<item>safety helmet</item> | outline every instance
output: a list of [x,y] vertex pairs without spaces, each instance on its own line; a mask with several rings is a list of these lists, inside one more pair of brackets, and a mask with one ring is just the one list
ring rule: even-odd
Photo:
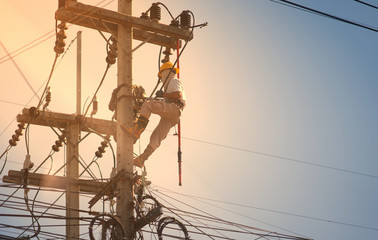
[[[163,71],[167,69],[173,69],[172,68],[173,66],[174,65],[170,62],[165,62],[160,68],[158,75],[161,79],[162,75],[161,76],[162,71]],[[179,69],[175,67],[173,70],[175,70],[176,75],[177,74],[179,73]]]

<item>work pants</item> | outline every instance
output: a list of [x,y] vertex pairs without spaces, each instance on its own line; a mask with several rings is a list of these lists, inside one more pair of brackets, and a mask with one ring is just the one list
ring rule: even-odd
[[166,138],[168,134],[170,129],[178,123],[181,115],[181,110],[173,104],[162,101],[154,100],[152,101],[144,102],[142,106],[140,111],[140,115],[145,117],[145,118],[149,119],[152,113],[161,116],[160,120],[158,124],[151,135],[149,145],[155,151],[160,145],[162,141]]

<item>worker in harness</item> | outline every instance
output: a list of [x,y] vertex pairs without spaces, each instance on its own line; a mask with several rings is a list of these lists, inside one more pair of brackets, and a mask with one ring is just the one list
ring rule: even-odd
[[160,146],[161,142],[165,139],[169,132],[169,130],[179,122],[181,114],[186,104],[186,99],[184,89],[181,81],[175,76],[179,73],[179,68],[173,68],[173,64],[170,62],[165,62],[160,68],[158,75],[163,84],[164,90],[160,90],[156,92],[156,99],[144,102],[140,111],[140,115],[134,124],[132,128],[128,128],[124,125],[120,125],[122,130],[132,135],[135,143],[140,137],[140,136],[145,129],[149,121],[149,119],[152,113],[161,116],[160,120],[150,137],[150,141],[144,152],[134,159],[134,165],[141,168],[144,166],[144,163],[155,150]]

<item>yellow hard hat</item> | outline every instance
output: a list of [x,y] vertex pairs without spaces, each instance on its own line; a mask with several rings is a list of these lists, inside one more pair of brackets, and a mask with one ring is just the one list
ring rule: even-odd
[[[171,62],[165,62],[160,68],[158,75],[161,78],[162,77],[161,74],[163,70],[170,69],[174,66],[173,65]],[[176,68],[173,68],[175,71],[177,75],[179,73],[179,69],[175,67]]]

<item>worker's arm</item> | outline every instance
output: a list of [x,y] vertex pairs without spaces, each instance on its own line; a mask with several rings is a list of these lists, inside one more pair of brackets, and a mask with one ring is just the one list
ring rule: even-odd
[[163,93],[163,97],[165,98],[174,99],[182,99],[182,92],[180,91],[174,91],[176,92],[167,93]]

